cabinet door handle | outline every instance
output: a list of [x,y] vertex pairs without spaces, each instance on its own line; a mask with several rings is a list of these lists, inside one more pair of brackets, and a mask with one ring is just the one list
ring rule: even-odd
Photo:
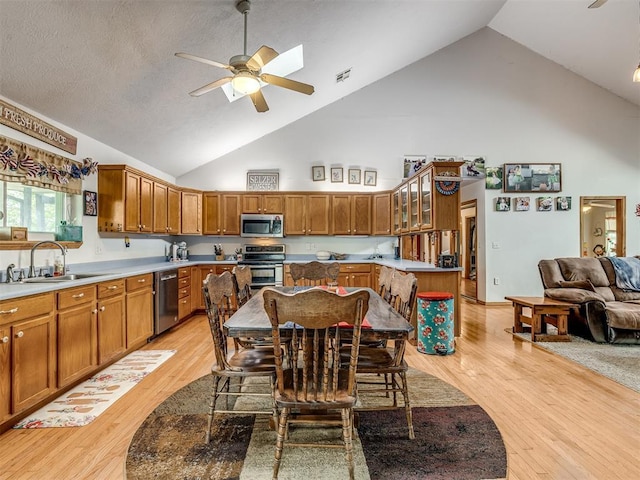
[[106,308],[105,306],[101,306],[99,310],[103,312],[103,310],[104,312]]
[[8,336],[4,336],[3,338],[2,336],[1,342],[4,343],[8,343],[9,339],[9,337]]
[[16,337],[18,338],[22,338],[24,336],[24,332],[22,331],[20,331],[16,333]]
[[146,279],[138,279],[138,283],[145,283],[146,281]]
[[1,309],[0,314],[13,314],[17,312],[19,308],[17,307],[14,308],[9,310],[2,310]]
[[112,285],[106,288],[109,290],[114,290],[118,288],[118,286],[116,285]]
[[83,293],[78,293],[80,294],[76,294],[72,295],[72,298],[83,298],[85,294]]
[[98,311],[98,309],[94,309],[93,311],[92,309],[92,314],[96,314]]

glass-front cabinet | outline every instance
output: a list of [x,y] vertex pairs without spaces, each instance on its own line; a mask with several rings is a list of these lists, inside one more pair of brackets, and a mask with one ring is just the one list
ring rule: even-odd
[[416,231],[420,230],[420,213],[419,202],[420,198],[419,189],[419,179],[415,178],[414,180],[410,181],[408,185],[409,197],[409,227],[410,231]]
[[400,191],[396,190],[392,196],[392,231],[395,235],[400,233],[401,205],[400,204]]
[[432,194],[431,181],[432,177],[431,170],[429,170],[420,175],[420,225],[421,229],[426,230],[433,228],[432,202]]
[[409,217],[410,213],[409,211],[408,188],[408,184],[404,184],[400,189],[401,218],[400,229],[402,233],[409,232]]

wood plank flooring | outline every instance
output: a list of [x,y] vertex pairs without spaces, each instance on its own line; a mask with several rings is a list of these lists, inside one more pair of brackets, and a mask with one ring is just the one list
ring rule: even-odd
[[[503,331],[512,323],[512,308],[503,306],[487,307],[462,300],[462,336],[457,339],[456,354],[443,357],[419,354],[410,345],[406,356],[410,365],[438,377],[460,389],[480,404],[494,420],[501,431],[508,452],[508,480],[542,479],[547,480],[630,480],[640,478],[638,447],[640,443],[640,394],[575,364],[516,339]],[[148,349],[176,349],[177,353],[88,426],[77,428],[57,428],[37,430],[12,430],[0,435],[0,479],[99,479],[112,480],[125,478],[124,465],[128,444],[139,425],[158,404],[178,389],[208,372],[213,359],[210,334],[205,316],[193,319],[144,347]]]

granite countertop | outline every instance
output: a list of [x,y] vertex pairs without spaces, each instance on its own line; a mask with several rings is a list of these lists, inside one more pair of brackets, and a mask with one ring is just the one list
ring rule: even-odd
[[[60,282],[42,283],[0,283],[0,300],[4,300],[55,291],[62,289],[102,282],[143,274],[173,270],[183,266],[212,265],[234,265],[238,262],[234,260],[215,261],[209,260],[211,256],[194,256],[188,261],[171,262],[163,261],[162,257],[81,264],[69,265],[69,274],[96,274],[96,276]],[[348,259],[337,261],[341,263],[374,263],[409,272],[443,272],[460,271],[462,268],[455,268],[443,269],[427,263],[385,257],[372,259],[362,255],[349,255]],[[315,255],[288,255],[285,264],[304,262],[316,260]],[[330,260],[322,263],[330,263],[334,260]]]

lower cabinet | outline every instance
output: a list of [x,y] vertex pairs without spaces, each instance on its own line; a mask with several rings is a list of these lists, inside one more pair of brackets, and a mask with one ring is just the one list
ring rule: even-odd
[[371,287],[372,283],[371,278],[371,264],[341,264],[340,269],[340,273],[338,279],[338,285],[346,287]]
[[97,321],[98,341],[98,363],[103,364],[118,356],[126,350],[126,319],[125,314],[124,279],[119,279],[111,282],[105,282],[98,284],[98,317]]
[[149,273],[126,278],[126,349],[132,349],[144,345],[149,337],[153,336],[153,317],[154,313],[153,296],[153,274]]
[[192,314],[191,286],[191,267],[182,267],[178,269],[178,318],[180,321]]
[[56,325],[54,311],[54,293],[33,296],[0,302],[0,394],[0,419],[5,418],[34,405],[48,396],[56,390],[55,372],[56,368]]
[[96,298],[96,286],[94,284],[65,290],[57,292],[57,384],[58,388],[64,387],[81,377],[91,372],[97,365],[97,321]]

